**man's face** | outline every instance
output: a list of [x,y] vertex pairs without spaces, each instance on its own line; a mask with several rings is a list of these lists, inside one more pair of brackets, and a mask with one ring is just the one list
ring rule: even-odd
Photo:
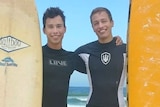
[[47,36],[48,40],[48,44],[51,45],[61,45],[62,44],[62,40],[65,32],[66,32],[66,28],[64,27],[64,23],[61,17],[59,16],[57,16],[53,18],[47,18],[46,21],[45,28],[43,30],[44,32]]
[[107,39],[112,37],[111,31],[113,26],[113,21],[110,20],[108,14],[104,11],[100,11],[102,12],[98,12],[94,14],[93,13],[92,20],[92,26],[94,31],[97,35],[99,40],[101,41],[105,41]]

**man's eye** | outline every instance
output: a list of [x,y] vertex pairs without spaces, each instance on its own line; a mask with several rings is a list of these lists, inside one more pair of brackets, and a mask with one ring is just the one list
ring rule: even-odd
[[94,26],[98,25],[98,23],[93,23]]
[[49,28],[53,28],[53,26],[51,25],[49,26],[47,27]]
[[63,26],[59,25],[58,24],[57,28],[61,28]]

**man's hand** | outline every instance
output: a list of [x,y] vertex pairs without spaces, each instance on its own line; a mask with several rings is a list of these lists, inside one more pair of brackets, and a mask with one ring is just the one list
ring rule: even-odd
[[115,36],[116,40],[116,45],[122,45],[123,43],[123,42],[120,36]]

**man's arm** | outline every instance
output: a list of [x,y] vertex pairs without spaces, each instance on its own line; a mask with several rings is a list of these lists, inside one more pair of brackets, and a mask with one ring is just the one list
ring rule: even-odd
[[113,38],[116,38],[116,45],[122,45],[123,43],[123,41],[121,37],[120,36],[116,36]]

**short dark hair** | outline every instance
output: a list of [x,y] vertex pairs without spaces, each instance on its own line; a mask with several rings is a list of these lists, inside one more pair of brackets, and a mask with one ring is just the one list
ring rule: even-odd
[[59,15],[62,19],[64,23],[64,27],[66,27],[65,22],[65,17],[62,10],[58,7],[49,7],[51,8],[47,8],[43,15],[43,28],[45,28],[46,20],[48,18],[53,18]]
[[104,11],[105,12],[108,14],[110,21],[113,21],[112,16],[110,10],[104,7],[98,7],[94,9],[93,9],[90,15],[90,20],[92,24],[92,16],[97,13],[100,12]]

